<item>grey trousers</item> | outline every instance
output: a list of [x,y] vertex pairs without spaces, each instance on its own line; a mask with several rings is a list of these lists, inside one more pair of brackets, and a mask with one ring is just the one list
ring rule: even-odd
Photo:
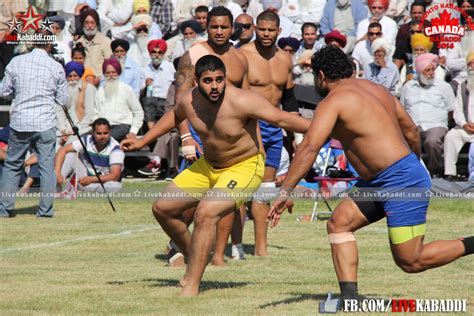
[[428,163],[427,168],[431,174],[443,174],[444,162],[443,156],[444,142],[444,138],[448,130],[447,128],[441,127],[436,127],[425,130],[421,130],[420,134],[423,148],[428,155]]
[[168,161],[169,168],[174,168],[178,169],[179,148],[179,144],[180,140],[179,133],[174,130],[158,138],[155,147],[154,146],[153,154],[159,157]]

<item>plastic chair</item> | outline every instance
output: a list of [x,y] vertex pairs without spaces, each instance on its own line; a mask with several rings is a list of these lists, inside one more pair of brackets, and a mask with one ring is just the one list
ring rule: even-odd
[[[344,177],[338,178],[330,177],[326,175],[330,157],[331,155],[331,151],[335,149],[343,150],[341,143],[335,139],[331,139],[330,141],[328,150],[324,164],[323,172],[321,176],[318,176],[313,178],[318,184],[320,193],[321,193],[322,189],[322,181],[342,182],[346,182],[356,181],[358,177],[348,177],[342,178]],[[312,222],[317,219],[318,215],[330,215],[333,211],[326,198],[321,194],[318,195],[314,204],[310,220]],[[327,212],[317,212],[317,208],[319,200],[321,198],[329,211]]]

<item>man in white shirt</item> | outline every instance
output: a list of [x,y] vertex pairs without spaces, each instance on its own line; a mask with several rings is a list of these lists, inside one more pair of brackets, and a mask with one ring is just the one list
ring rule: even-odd
[[[366,34],[367,40],[360,41],[356,44],[352,53],[352,57],[358,61],[362,66],[364,70],[368,68],[370,63],[374,61],[373,55],[371,53],[371,46],[373,42],[377,39],[383,37],[382,27],[380,23],[376,22],[372,22],[369,26]],[[391,59],[391,54],[387,57]]]
[[456,164],[459,152],[461,150],[465,143],[474,143],[474,51],[471,51],[468,55],[467,59],[468,73],[468,78],[464,82],[460,84],[457,91],[456,100],[453,117],[457,125],[446,134],[444,146],[445,162],[445,169],[444,173],[447,180],[457,180],[456,174],[457,176]]
[[135,93],[131,87],[119,80],[120,75],[122,70],[119,61],[113,57],[105,60],[102,67],[103,73],[106,79],[104,85],[100,87],[96,95],[95,106],[96,118],[101,117],[105,118],[111,123],[111,129],[110,133],[113,138],[119,142],[126,138],[135,138],[143,123],[144,114],[137,95]]
[[[69,176],[73,176],[78,183],[77,187],[81,190],[91,192],[104,192],[95,173],[94,168],[100,174],[99,176],[107,192],[116,192],[120,191],[122,186],[120,181],[121,173],[123,169],[125,156],[123,152],[120,148],[120,144],[110,136],[110,124],[105,118],[98,118],[92,124],[92,135],[88,135],[82,136],[87,152],[94,166],[93,168],[84,153],[84,149],[78,139],[60,149],[56,155],[55,164],[55,171],[58,185],[62,185]],[[73,153],[79,153],[78,157]]]
[[439,79],[435,78],[435,70],[438,64],[438,56],[433,54],[422,54],[415,59],[416,70],[418,75],[415,79],[407,82],[403,87],[400,101],[419,128],[424,150],[428,155],[428,169],[433,177],[440,177],[443,173],[444,162],[443,159],[443,140],[448,130],[448,113],[454,109],[455,98],[453,90],[449,84]]
[[370,23],[374,22],[378,22],[382,25],[383,33],[384,31],[383,37],[394,46],[398,30],[398,27],[395,21],[389,17],[384,15],[387,9],[389,4],[389,0],[368,0],[368,5],[371,17],[361,21],[358,25],[357,30],[356,36],[357,40],[365,40],[366,31]]

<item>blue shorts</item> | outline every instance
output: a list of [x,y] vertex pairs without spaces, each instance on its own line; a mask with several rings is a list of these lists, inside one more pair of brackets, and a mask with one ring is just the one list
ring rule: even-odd
[[412,226],[426,223],[426,214],[430,198],[431,180],[426,170],[414,154],[410,153],[376,175],[371,181],[359,180],[355,186],[361,189],[349,194],[364,215],[370,222],[374,222],[386,216],[388,227],[393,227]]
[[259,121],[259,123],[262,139],[263,144],[266,156],[265,165],[277,169],[279,168],[282,153],[283,141],[283,134],[281,128],[271,125],[264,121]]

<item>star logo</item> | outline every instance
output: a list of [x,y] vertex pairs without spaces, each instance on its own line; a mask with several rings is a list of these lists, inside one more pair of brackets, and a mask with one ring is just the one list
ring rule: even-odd
[[141,197],[141,191],[137,189],[137,190],[134,191],[134,197]]
[[51,27],[54,23],[55,22],[51,22],[47,16],[44,20],[39,23],[41,27],[42,31],[48,31],[52,33],[53,32]]
[[9,32],[12,33],[13,31],[20,32],[22,28],[22,23],[15,18],[17,17],[14,17],[12,21],[6,23],[10,28]]
[[29,5],[28,10],[25,14],[20,15],[19,18],[22,22],[23,24],[22,32],[24,32],[31,28],[34,30],[36,30],[40,28],[39,23],[42,19],[44,17],[40,14],[37,14],[34,7]]
[[432,197],[433,196],[433,192],[432,194],[431,190],[427,189],[429,190],[427,190],[424,192],[426,197]]
[[353,196],[358,198],[359,197],[361,192],[359,191],[361,190],[358,190],[353,192]]

